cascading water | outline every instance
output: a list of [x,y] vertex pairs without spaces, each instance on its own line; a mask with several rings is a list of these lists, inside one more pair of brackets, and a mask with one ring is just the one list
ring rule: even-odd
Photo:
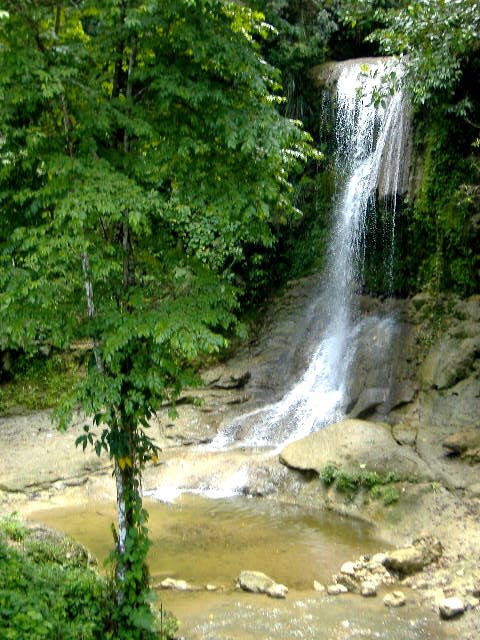
[[[335,86],[336,124],[335,173],[337,177],[336,194],[333,205],[333,224],[325,271],[319,291],[307,315],[315,317],[316,347],[301,378],[280,401],[241,415],[220,432],[210,444],[185,454],[180,464],[176,460],[163,466],[161,484],[145,491],[145,495],[162,500],[172,500],[181,493],[192,492],[214,497],[235,495],[243,492],[256,465],[261,468],[276,449],[340,419],[345,415],[347,375],[357,335],[362,325],[355,321],[355,295],[361,286],[361,275],[364,256],[367,217],[374,216],[377,198],[387,200],[391,205],[389,229],[393,235],[397,193],[404,192],[405,174],[402,164],[406,156],[405,147],[407,120],[405,98],[399,91],[380,104],[374,102],[382,90],[382,80],[392,62],[375,61],[368,72],[358,63],[341,63],[341,71]],[[385,244],[394,246],[391,236]]]
[[[404,94],[400,91],[380,101],[383,78],[394,70],[392,62],[378,60],[366,70],[365,65],[351,63],[345,64],[336,82],[336,144],[335,169],[337,180],[333,227],[323,287],[316,305],[324,317],[324,330],[306,371],[296,385],[278,402],[242,416],[216,439],[215,445],[223,445],[236,440],[247,446],[276,446],[302,437],[342,417],[344,413],[345,380],[351,356],[351,346],[355,339],[354,310],[354,298],[360,284],[365,245],[366,222],[367,216],[374,215],[377,196],[391,202],[389,227],[391,236],[388,242],[393,252],[397,194],[404,190],[400,182],[405,182],[406,131],[408,126],[408,111]],[[391,270],[393,261],[391,256],[387,268]]]

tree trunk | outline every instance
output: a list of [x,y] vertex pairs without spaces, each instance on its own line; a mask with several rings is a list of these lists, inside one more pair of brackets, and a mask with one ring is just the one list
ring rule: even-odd
[[[126,489],[123,474],[115,458],[114,467],[114,471],[116,483],[116,493],[118,530],[117,549],[119,558],[115,569],[117,581],[117,585],[123,585],[125,581],[126,565],[121,559],[125,557],[126,544],[128,533],[127,508],[126,499]],[[123,589],[117,587],[117,601],[120,605],[124,598],[124,594]]]

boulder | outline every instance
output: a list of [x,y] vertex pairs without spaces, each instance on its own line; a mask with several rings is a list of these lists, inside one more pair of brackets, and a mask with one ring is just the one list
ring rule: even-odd
[[459,616],[464,613],[466,608],[464,602],[461,598],[457,597],[449,597],[443,599],[439,604],[439,614],[442,619],[451,619]]
[[262,572],[246,570],[240,573],[236,580],[236,583],[242,590],[255,593],[264,593],[273,598],[285,598],[288,591],[288,588],[284,585],[277,583],[271,578]]
[[386,553],[386,557],[383,563],[386,568],[395,572],[402,576],[408,575],[419,572],[425,567],[430,564],[437,561],[441,556],[443,551],[441,543],[432,536],[426,536],[416,540],[412,545]]
[[300,440],[287,445],[280,454],[280,461],[289,467],[304,471],[314,471],[319,474],[328,464],[333,464],[346,471],[357,471],[361,469],[386,474],[392,471],[406,478],[410,478],[432,480],[431,473],[418,456],[409,448],[399,445],[393,437],[390,426],[385,424],[359,420],[348,419],[328,426]]

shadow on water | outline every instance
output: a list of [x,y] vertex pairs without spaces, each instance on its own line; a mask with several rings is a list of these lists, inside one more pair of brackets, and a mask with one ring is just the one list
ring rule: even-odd
[[[183,579],[195,586],[215,585],[217,591],[159,592],[163,605],[177,615],[181,623],[180,632],[186,640],[269,640],[311,639],[384,638],[391,640],[446,639],[441,622],[431,613],[423,611],[416,605],[413,592],[408,595],[408,605],[401,610],[388,610],[382,603],[382,593],[376,598],[367,599],[352,595],[329,597],[313,591],[313,580],[326,584],[343,562],[382,549],[384,545],[375,540],[367,526],[330,514],[312,511],[255,498],[237,498],[214,500],[186,494],[173,505],[148,501],[150,535],[153,543],[149,559],[153,585],[157,584],[166,576]],[[32,514],[31,518],[68,533],[84,544],[101,562],[111,549],[110,524],[114,519],[114,504],[91,503],[83,506],[61,507]],[[235,578],[243,568],[262,571],[289,587],[288,599],[280,601],[235,590]]]

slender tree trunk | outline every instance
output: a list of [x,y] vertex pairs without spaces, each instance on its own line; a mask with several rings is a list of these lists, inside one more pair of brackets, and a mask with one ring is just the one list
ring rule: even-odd
[[[118,534],[117,545],[117,550],[119,559],[115,570],[118,585],[123,585],[125,581],[126,567],[126,563],[122,561],[125,557],[128,528],[126,493],[125,484],[122,472],[116,459],[114,465],[114,471],[116,483],[117,511]],[[117,601],[120,605],[124,598],[123,588],[117,588]]]

